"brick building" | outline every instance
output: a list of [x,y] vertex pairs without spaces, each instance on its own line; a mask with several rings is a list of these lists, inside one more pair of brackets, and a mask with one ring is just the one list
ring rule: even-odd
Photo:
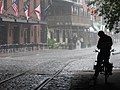
[[93,44],[96,44],[91,42],[93,41],[90,41],[94,39],[95,37],[96,39],[96,35],[93,35],[95,34],[89,31],[89,27],[93,26],[92,25],[91,14],[87,11],[86,6],[89,0],[52,0],[52,4],[50,8],[48,14],[47,12],[47,16],[46,20],[48,25],[48,38],[51,38],[55,40],[59,43],[64,43],[68,44],[71,43],[76,43],[78,39],[79,41],[80,39],[80,41],[82,45],[81,47],[87,47]]
[[[41,17],[40,15],[39,19],[35,11],[36,8],[40,10],[41,10],[41,7],[37,7],[40,5],[40,0],[17,0],[20,2],[17,3],[18,9],[18,16],[15,15],[15,12],[12,5],[13,5],[13,1],[16,1],[14,0],[4,0],[3,3],[3,7],[4,5],[3,10],[1,15],[0,13],[0,43],[1,45],[6,44],[21,44],[32,43],[36,44],[41,43],[41,34],[42,28],[40,27],[46,23],[42,22]],[[26,17],[25,10],[25,1],[27,2],[27,5],[29,5],[29,18]]]

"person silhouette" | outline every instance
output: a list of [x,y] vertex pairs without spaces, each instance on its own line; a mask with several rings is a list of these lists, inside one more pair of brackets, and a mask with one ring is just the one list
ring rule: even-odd
[[[96,78],[98,77],[100,69],[100,67],[104,59],[105,64],[109,64],[110,55],[110,51],[113,44],[112,38],[104,33],[103,31],[99,31],[98,34],[99,38],[100,37],[97,44],[97,47],[100,51],[97,56],[97,62],[95,72],[93,77]],[[109,73],[112,74],[112,72]],[[112,71],[112,70],[111,69],[111,71]]]

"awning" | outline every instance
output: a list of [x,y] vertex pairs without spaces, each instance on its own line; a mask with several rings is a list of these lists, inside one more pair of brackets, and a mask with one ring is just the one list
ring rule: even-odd
[[31,20],[19,19],[10,18],[2,17],[2,21],[5,22],[9,22],[20,23],[33,24],[47,24],[47,22],[43,21]]

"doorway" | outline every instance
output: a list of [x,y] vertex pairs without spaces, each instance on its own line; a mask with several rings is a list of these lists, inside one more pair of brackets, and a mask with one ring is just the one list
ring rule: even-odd
[[0,28],[0,45],[5,44],[7,44],[7,28],[6,27],[1,25]]

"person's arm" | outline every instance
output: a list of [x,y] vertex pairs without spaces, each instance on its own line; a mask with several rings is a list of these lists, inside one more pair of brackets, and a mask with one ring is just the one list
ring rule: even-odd
[[98,41],[97,48],[100,49],[100,38]]
[[112,38],[110,36],[111,45],[112,47],[113,43]]
[[110,36],[109,38],[109,46],[111,47],[113,44],[112,38]]

